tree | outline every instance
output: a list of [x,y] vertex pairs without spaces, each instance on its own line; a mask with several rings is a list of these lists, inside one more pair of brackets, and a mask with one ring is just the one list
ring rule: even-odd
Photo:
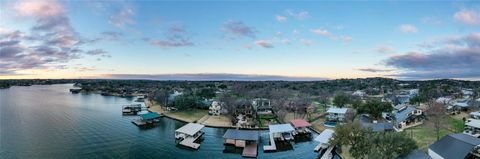
[[440,137],[440,131],[442,127],[447,115],[446,113],[446,109],[444,105],[440,103],[434,102],[436,101],[430,101],[429,104],[428,110],[426,112],[427,117],[429,122],[427,122],[429,126],[433,128],[435,132],[437,139],[438,141]]
[[335,132],[333,136],[333,140],[330,141],[330,144],[335,145],[350,145],[350,147],[349,151],[353,158],[362,158],[369,153],[370,153],[370,146],[371,144],[367,136],[370,130],[365,130],[359,122],[352,122],[354,123],[349,122],[349,123],[343,125],[339,125],[335,128]]
[[369,114],[372,118],[377,119],[381,118],[382,112],[389,112],[393,109],[390,103],[377,100],[369,100],[364,104],[363,104],[358,108],[358,112],[360,113],[364,113]]
[[215,93],[215,89],[209,88],[204,88],[202,89],[198,92],[195,94],[198,96],[205,99],[211,99],[215,97],[216,95]]
[[343,94],[339,94],[335,96],[333,102],[336,106],[341,108],[345,106],[349,101],[349,97],[347,95]]
[[394,158],[399,155],[404,155],[409,153],[413,150],[417,148],[416,142],[412,139],[408,137],[405,133],[383,132],[374,132],[370,129],[364,129],[358,121],[353,123],[349,123],[342,125],[338,125],[335,129],[335,133],[332,138],[330,142],[331,145],[349,145],[350,147],[349,152],[352,157],[357,158],[363,158],[367,157],[370,158],[389,159]]
[[170,95],[169,91],[168,91],[164,89],[159,89],[154,92],[154,98],[153,98],[155,102],[156,102],[162,106],[167,106],[168,100],[169,95]]
[[412,150],[417,149],[417,146],[415,141],[407,136],[405,133],[380,132],[371,135],[370,140],[372,143],[372,149],[373,149],[369,155],[368,154],[369,158],[379,158],[384,159],[384,158],[388,159],[393,158],[398,155],[405,155],[411,152]]

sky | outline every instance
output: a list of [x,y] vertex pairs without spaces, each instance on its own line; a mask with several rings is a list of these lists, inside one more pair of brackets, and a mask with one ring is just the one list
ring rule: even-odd
[[447,78],[474,80],[480,79],[480,1],[343,1],[339,2],[327,1],[156,1],[87,0],[83,1],[29,0],[0,0],[0,79],[35,78],[84,78],[210,80],[314,80],[348,78],[382,77],[411,80]]

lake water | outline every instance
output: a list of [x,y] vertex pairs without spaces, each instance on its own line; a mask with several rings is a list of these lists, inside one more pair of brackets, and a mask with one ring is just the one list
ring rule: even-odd
[[[65,85],[37,85],[26,87],[12,87],[8,89],[0,89],[0,159],[19,158],[23,159],[32,158],[89,158],[166,158],[170,159],[177,158],[207,158],[211,159],[220,158],[242,158],[241,154],[223,153],[224,146],[222,137],[226,129],[204,127],[205,138],[198,151],[177,147],[174,140],[174,130],[186,124],[167,118],[162,118],[157,127],[149,129],[140,129],[130,122],[134,117],[121,115],[121,105],[136,103],[131,99],[103,96],[96,94],[70,94],[69,89],[73,87],[70,83]],[[267,132],[262,131],[258,158],[304,158],[311,159],[317,156],[313,150],[317,143],[313,141],[294,144],[294,150],[271,153],[263,153],[262,146],[268,144]]]

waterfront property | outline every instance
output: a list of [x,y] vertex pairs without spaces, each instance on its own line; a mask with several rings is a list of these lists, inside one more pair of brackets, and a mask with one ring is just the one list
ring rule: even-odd
[[162,116],[157,113],[153,112],[151,112],[149,113],[140,115],[138,119],[135,119],[131,122],[134,124],[138,126],[154,126],[156,122],[157,123],[159,118]]
[[289,124],[277,124],[275,125],[269,125],[270,145],[265,145],[264,147],[264,151],[274,151],[278,150],[277,146],[277,142],[282,145],[289,145],[291,140],[292,142],[294,139],[293,135],[292,134],[295,129]]
[[205,126],[200,124],[193,123],[189,123],[180,128],[175,131],[175,138],[178,142],[179,146],[180,145],[194,149],[198,149],[200,146],[200,144],[196,142],[205,134],[203,133],[205,132],[201,131]]
[[413,127],[419,125],[423,123],[424,117],[422,110],[416,108],[412,106],[404,105],[397,105],[392,112],[393,113],[382,113],[382,115],[387,121],[392,122],[393,122],[394,126],[395,131],[402,131],[407,128]]
[[461,133],[457,134],[450,134],[442,138],[429,146],[428,151],[429,156],[435,159],[469,159],[480,158],[479,149],[480,151],[480,139],[472,136]]
[[295,131],[293,133],[294,136],[307,136],[309,139],[311,135],[311,131],[307,128],[311,126],[311,123],[308,122],[303,119],[295,119],[290,122],[295,129]]
[[258,131],[250,130],[246,130],[228,129],[224,135],[223,137],[224,139],[224,145],[229,146],[234,146],[234,147],[243,149],[242,154],[242,156],[247,157],[257,157],[259,135]]
[[349,109],[347,108],[342,108],[332,107],[327,110],[326,121],[324,125],[327,127],[334,127],[339,123],[343,123],[347,120],[346,117],[347,112],[348,114]]
[[208,114],[214,116],[216,116],[221,115],[221,111],[222,109],[221,104],[217,101],[213,101],[211,104],[210,108],[209,106],[209,110]]

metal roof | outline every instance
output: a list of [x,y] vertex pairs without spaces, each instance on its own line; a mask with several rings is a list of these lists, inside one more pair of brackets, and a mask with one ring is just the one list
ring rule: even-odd
[[259,138],[259,133],[258,131],[250,130],[244,130],[228,129],[223,136],[223,138],[227,139],[244,140],[257,141]]
[[294,128],[289,124],[277,124],[275,125],[269,125],[269,129],[270,133],[277,133],[290,132],[294,131]]
[[150,120],[162,117],[157,113],[153,112],[150,113],[140,115],[142,116],[140,117],[144,120]]
[[311,124],[303,119],[295,119],[291,121],[292,125],[296,128],[303,127],[307,127],[311,126]]
[[330,129],[325,129],[322,133],[317,136],[314,140],[319,142],[321,143],[328,144],[330,139],[333,135],[334,134],[334,130]]
[[192,136],[202,129],[204,126],[204,125],[193,123],[189,123],[180,128],[175,131],[181,133],[186,134]]
[[478,119],[468,119],[465,123],[465,125],[477,128],[480,128],[480,120]]
[[327,113],[331,113],[344,114],[348,111],[348,108],[342,108],[332,107],[328,109],[327,112]]
[[480,145],[480,139],[466,134],[461,133],[457,134],[450,134],[442,138],[431,145],[428,148],[445,159],[454,159],[465,158],[472,150],[475,146]]
[[401,122],[405,120],[409,117],[409,114],[413,112],[416,108],[410,107],[410,106],[402,110],[397,112],[395,115],[396,122]]

